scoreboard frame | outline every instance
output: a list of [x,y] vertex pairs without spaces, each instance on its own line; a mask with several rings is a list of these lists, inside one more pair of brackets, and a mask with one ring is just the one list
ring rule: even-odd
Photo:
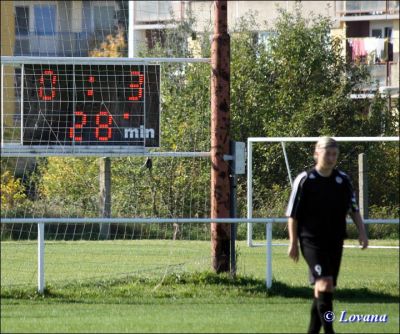
[[[8,142],[4,142],[4,123],[3,100],[2,104],[2,112],[1,137],[2,152],[9,156],[18,155],[43,155],[47,156],[58,155],[82,155],[109,156],[134,155],[146,153],[149,148],[159,148],[161,136],[160,132],[160,110],[161,102],[160,89],[161,85],[160,64],[156,59],[141,58],[137,59],[127,58],[105,58],[98,57],[94,58],[86,57],[77,58],[57,57],[2,57],[2,96],[4,96],[4,66],[21,67],[21,94],[25,94],[21,101],[20,107],[21,119],[21,137],[19,141],[14,138]],[[26,112],[23,105],[26,103],[25,68],[31,71],[35,66],[44,70],[48,67],[50,71],[46,72],[47,78],[42,75],[36,76],[37,97],[36,102],[51,104],[56,103],[56,96],[54,96],[54,84],[58,81],[51,75],[56,75],[54,69],[65,67],[69,69],[81,66],[83,68],[97,67],[99,73],[106,68],[114,67],[120,69],[143,69],[144,73],[137,75],[135,81],[130,82],[131,87],[130,98],[139,97],[140,84],[144,84],[142,98],[144,112],[141,118],[146,117],[146,108],[145,104],[150,97],[156,101],[153,105],[153,111],[156,110],[156,116],[152,120],[154,127],[150,129],[143,121],[139,126],[133,127],[121,126],[122,131],[126,129],[125,138],[139,138],[144,140],[129,140],[125,142],[111,138],[109,129],[100,129],[104,124],[105,128],[116,119],[110,111],[110,105],[101,101],[96,101],[105,110],[97,110],[97,114],[88,115],[87,117],[92,117],[91,124],[97,124],[98,130],[96,126],[87,127],[94,135],[106,140],[93,141],[93,135],[90,140],[82,141],[73,140],[69,143],[64,140],[69,134],[65,133],[60,141],[57,136],[53,141],[46,138],[41,142],[30,141],[25,134]],[[71,82],[73,92],[69,92],[68,104],[75,106],[76,102],[83,102],[76,99],[75,70],[68,74],[73,78],[69,83],[71,90]],[[156,80],[153,84],[153,90],[147,89],[146,76],[149,68],[153,70],[153,76]],[[75,131],[78,123],[74,121],[80,117],[82,125],[84,114],[75,114],[77,110],[73,110],[74,114],[69,116],[74,118],[73,126]],[[106,89],[115,89],[116,80]],[[71,125],[64,125],[64,132],[71,129]],[[47,79],[47,90],[40,89],[45,83]],[[129,117],[122,112],[118,117]],[[101,87],[100,94],[104,92],[104,87]],[[44,101],[38,101],[41,96]],[[50,126],[49,133],[53,130]],[[146,137],[154,140],[146,140]],[[119,109],[114,106],[114,110]],[[106,113],[111,116],[107,117]]]

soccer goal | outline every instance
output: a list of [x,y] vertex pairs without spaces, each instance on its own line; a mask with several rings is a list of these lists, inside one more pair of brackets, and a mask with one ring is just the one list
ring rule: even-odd
[[[266,246],[266,287],[272,287],[272,231],[273,225],[281,232],[277,234],[282,238],[286,238],[287,234],[284,225],[288,221],[284,216],[286,204],[290,194],[293,177],[302,171],[311,168],[314,164],[312,157],[313,149],[318,137],[256,137],[247,139],[247,218],[252,219],[256,217],[275,217],[272,222],[266,223],[266,229],[263,225],[247,222],[247,246]],[[349,173],[353,181],[355,190],[360,200],[361,212],[367,216],[363,219],[369,228],[369,232],[377,235],[383,224],[399,224],[398,211],[398,162],[399,156],[398,137],[332,137],[340,143],[340,154],[338,162],[338,167]],[[273,171],[273,176],[282,175],[280,180],[268,178],[268,174]],[[368,160],[368,169],[367,171],[364,159]],[[366,189],[368,183],[370,191]],[[375,231],[371,231],[374,224]],[[381,217],[383,213],[385,218]]]

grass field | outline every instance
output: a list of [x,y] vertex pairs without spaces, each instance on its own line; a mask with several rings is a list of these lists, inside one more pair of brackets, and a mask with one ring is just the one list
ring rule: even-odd
[[[35,242],[1,242],[1,332],[221,332],[297,333],[306,331],[309,315],[312,291],[307,282],[307,271],[303,259],[296,265],[286,257],[286,247],[273,246],[273,287],[269,291],[265,287],[265,247],[248,248],[244,242],[238,242],[238,277],[234,280],[225,275],[216,275],[210,272],[210,243],[206,241],[182,241],[138,240],[132,241],[108,241],[46,242],[46,292],[44,297],[35,294],[36,276],[37,246]],[[338,333],[399,333],[399,249],[369,249],[365,251],[346,247],[344,255],[334,307],[337,317],[334,327]],[[342,310],[349,314],[388,314],[388,323],[343,323],[338,321]],[[387,241],[372,241],[371,245],[399,245],[397,240]]]

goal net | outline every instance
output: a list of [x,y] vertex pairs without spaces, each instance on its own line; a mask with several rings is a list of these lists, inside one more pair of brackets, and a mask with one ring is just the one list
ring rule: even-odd
[[[175,8],[178,2],[135,1],[134,22],[129,21],[129,2],[119,1],[68,2],[62,1],[46,4],[38,4],[27,1],[2,2],[2,17],[9,19],[8,25],[2,25],[1,38],[2,56],[1,79],[1,282],[2,290],[37,286],[38,272],[43,264],[37,254],[37,238],[43,236],[45,243],[44,254],[46,273],[46,285],[66,284],[72,281],[94,281],[100,279],[115,279],[129,275],[145,277],[163,277],[166,273],[208,270],[211,264],[209,245],[210,235],[209,223],[158,222],[162,218],[202,218],[210,216],[210,92],[209,39],[195,39],[193,31],[178,18],[183,8]],[[90,222],[91,218],[110,219],[102,222]],[[148,217],[155,221],[131,222]],[[134,35],[127,33],[132,23]],[[48,219],[44,225],[40,219]],[[130,51],[128,45],[136,47]]]

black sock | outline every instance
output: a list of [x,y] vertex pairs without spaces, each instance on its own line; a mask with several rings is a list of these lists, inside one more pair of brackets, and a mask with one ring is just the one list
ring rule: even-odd
[[309,327],[308,332],[310,334],[320,333],[319,332],[322,324],[319,316],[318,307],[318,301],[316,297],[314,297],[313,302],[311,308],[311,314]]
[[330,318],[330,314],[326,312],[332,312],[333,308],[332,301],[333,297],[333,293],[331,292],[321,292],[320,290],[317,300],[317,305],[320,318],[323,327],[326,334],[334,333],[333,328],[333,322],[331,321],[327,321],[325,320]]

